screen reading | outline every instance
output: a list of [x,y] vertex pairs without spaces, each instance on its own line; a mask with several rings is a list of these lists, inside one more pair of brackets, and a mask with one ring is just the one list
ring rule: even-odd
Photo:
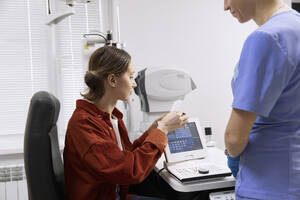
[[169,148],[171,153],[175,153],[184,152],[195,150],[203,149],[203,148],[198,132],[195,122],[189,122],[183,127],[174,131],[168,133],[168,142]]

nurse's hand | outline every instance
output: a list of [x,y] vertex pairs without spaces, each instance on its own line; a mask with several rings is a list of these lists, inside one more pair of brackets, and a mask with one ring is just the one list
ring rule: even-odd
[[173,131],[177,129],[182,127],[183,126],[188,122],[188,117],[184,114],[186,113],[178,112],[170,112],[161,118],[158,122],[158,127],[156,127],[162,131],[167,134],[168,132]]
[[227,156],[227,164],[231,171],[233,176],[236,177],[239,170],[239,165],[240,157],[233,158],[229,156]]

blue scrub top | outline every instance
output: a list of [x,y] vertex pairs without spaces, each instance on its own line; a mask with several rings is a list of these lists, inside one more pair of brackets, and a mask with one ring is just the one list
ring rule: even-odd
[[251,34],[247,39],[244,45],[239,62],[236,67],[232,81],[232,87],[234,99],[231,107],[259,114],[252,129],[247,147],[241,156],[240,169],[237,177],[236,194],[241,197],[268,200],[300,200],[300,14],[293,10],[277,14],[269,19],[266,23]]

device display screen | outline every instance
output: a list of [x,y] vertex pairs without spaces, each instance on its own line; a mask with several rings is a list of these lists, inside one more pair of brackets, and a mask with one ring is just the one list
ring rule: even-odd
[[174,131],[168,133],[167,138],[168,136],[168,142],[169,148],[171,153],[177,153],[190,151],[195,150],[203,149],[203,148],[199,135],[195,122],[189,122],[183,127]]

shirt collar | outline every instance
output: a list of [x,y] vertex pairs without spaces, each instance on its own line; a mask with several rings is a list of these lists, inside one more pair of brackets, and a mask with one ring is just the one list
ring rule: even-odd
[[[76,108],[84,109],[85,110],[91,114],[95,116],[102,117],[103,119],[110,120],[110,118],[109,113],[106,112],[99,108],[94,104],[88,101],[81,99],[80,99],[76,101]],[[113,115],[119,119],[121,119],[123,118],[123,114],[115,107],[112,113]]]

